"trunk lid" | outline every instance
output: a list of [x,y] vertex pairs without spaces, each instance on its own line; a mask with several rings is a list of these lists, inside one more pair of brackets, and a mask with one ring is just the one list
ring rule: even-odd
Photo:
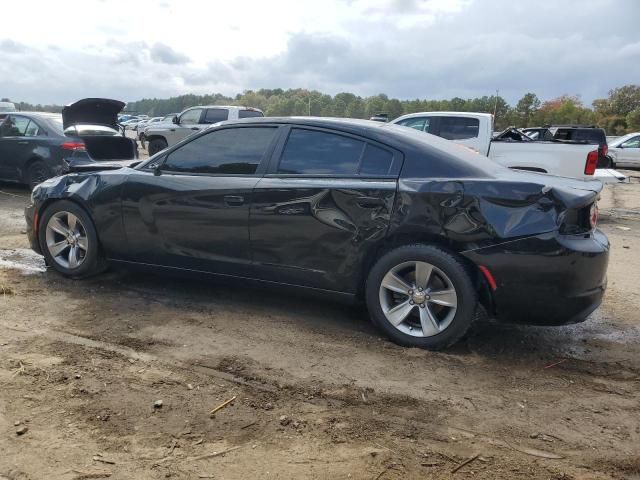
[[103,125],[118,130],[118,126],[117,117],[120,111],[124,108],[126,104],[118,100],[99,98],[86,98],[66,106],[62,109],[63,127],[65,130],[69,127],[80,124]]

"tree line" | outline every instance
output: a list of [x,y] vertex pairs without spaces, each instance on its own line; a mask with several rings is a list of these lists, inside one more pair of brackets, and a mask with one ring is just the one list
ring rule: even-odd
[[[220,94],[200,95],[188,94],[165,99],[151,98],[128,102],[125,112],[158,116],[179,112],[189,107],[199,105],[241,105],[262,109],[267,116],[284,116],[301,115],[364,118],[368,118],[378,113],[388,113],[390,120],[404,114],[425,111],[461,111],[495,113],[495,129],[500,130],[510,126],[520,127],[565,124],[596,125],[603,128],[611,135],[620,135],[630,131],[640,130],[640,85],[626,85],[610,90],[606,98],[594,100],[590,107],[584,105],[578,95],[565,95],[542,102],[535,93],[526,93],[513,107],[501,96],[485,96],[469,99],[455,97],[448,100],[433,100],[423,99],[401,100],[382,94],[366,97],[344,92],[332,96],[315,90],[299,89],[270,89],[248,90],[233,97]],[[18,101],[15,106],[20,110],[30,111],[34,110],[60,112],[62,107],[55,105],[34,105]]]

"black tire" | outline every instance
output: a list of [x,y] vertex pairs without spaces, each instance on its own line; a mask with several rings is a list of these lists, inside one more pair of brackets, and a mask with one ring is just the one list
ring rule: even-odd
[[[394,342],[402,346],[417,347],[433,350],[438,350],[451,346],[463,337],[470,327],[475,317],[478,305],[478,296],[470,273],[467,266],[455,255],[435,246],[420,244],[415,244],[396,248],[382,256],[371,269],[368,275],[365,290],[366,303],[373,323]],[[405,263],[418,261],[430,264],[445,274],[455,290],[457,306],[453,318],[441,332],[430,336],[416,336],[403,332],[388,320],[383,310],[380,289],[386,274],[396,267]]]
[[153,138],[149,143],[148,148],[148,152],[149,156],[152,156],[168,147],[168,145],[165,139],[161,138]]
[[606,156],[599,160],[597,164],[597,168],[603,168],[607,169],[614,168],[614,163],[611,157],[610,156]]
[[27,168],[25,176],[25,183],[29,186],[30,190],[34,190],[35,186],[44,181],[52,176],[50,170],[44,161],[36,160],[29,164]]
[[[62,200],[49,205],[41,216],[38,228],[38,240],[47,264],[62,275],[75,278],[87,277],[99,273],[105,269],[106,263],[101,252],[96,231],[91,219],[84,209],[75,203],[67,200]],[[76,217],[80,224],[78,230],[84,232],[86,239],[86,248],[81,263],[76,267],[65,266],[60,264],[60,257],[54,258],[47,241],[47,227],[52,217],[57,214],[63,215],[69,213]],[[64,239],[63,235],[56,233],[56,240]]]

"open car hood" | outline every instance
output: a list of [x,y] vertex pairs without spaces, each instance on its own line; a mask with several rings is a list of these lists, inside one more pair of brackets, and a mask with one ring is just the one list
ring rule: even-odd
[[108,126],[116,130],[118,129],[117,117],[120,111],[125,107],[125,103],[117,100],[97,98],[86,98],[66,106],[62,109],[63,127],[65,129],[77,124],[87,124]]

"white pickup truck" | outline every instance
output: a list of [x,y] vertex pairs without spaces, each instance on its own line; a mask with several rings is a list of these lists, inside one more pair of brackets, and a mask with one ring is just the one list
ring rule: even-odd
[[511,138],[507,135],[500,138],[493,138],[493,115],[485,113],[455,112],[422,112],[405,115],[397,118],[390,123],[405,126],[436,135],[463,145],[509,168],[526,170],[573,178],[596,178],[604,182],[617,182],[625,180],[625,176],[611,169],[597,169],[598,155],[598,146],[589,144],[572,144],[550,141],[534,141],[523,135],[519,139]]

